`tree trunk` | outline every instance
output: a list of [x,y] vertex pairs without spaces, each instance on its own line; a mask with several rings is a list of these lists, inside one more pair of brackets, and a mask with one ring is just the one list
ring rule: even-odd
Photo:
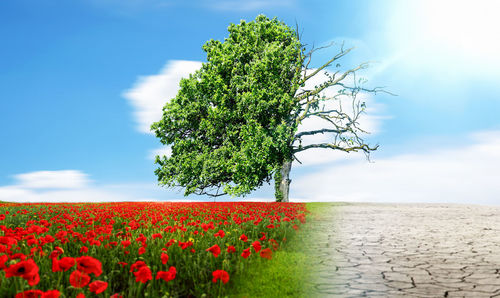
[[289,186],[291,181],[289,178],[289,174],[291,169],[292,161],[285,161],[282,166],[279,172],[276,173],[275,178],[275,193],[276,201],[281,202],[289,202]]

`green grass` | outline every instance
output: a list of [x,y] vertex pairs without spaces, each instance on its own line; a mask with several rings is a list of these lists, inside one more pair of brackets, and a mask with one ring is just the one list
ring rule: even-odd
[[301,230],[277,251],[273,255],[272,260],[261,259],[253,265],[251,271],[234,277],[233,287],[229,292],[231,297],[313,297],[314,290],[311,281],[314,277],[310,269],[311,264],[317,263],[310,251],[308,252],[307,243],[311,238],[311,227],[316,219],[321,217],[327,206],[331,206],[332,203],[308,203],[307,208],[311,213],[307,218],[307,224],[301,227]]

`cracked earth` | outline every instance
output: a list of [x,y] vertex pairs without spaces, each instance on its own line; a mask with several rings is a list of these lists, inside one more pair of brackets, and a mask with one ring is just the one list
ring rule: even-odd
[[309,243],[317,258],[312,267],[316,276],[314,288],[317,296],[352,297],[400,297],[404,296],[419,297],[500,297],[500,207],[460,205],[414,204],[344,204],[327,207],[330,211],[321,214],[313,228],[316,232]]

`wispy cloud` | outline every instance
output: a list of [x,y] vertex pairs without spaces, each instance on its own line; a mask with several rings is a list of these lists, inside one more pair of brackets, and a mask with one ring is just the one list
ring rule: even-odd
[[314,173],[301,176],[295,179],[291,186],[291,192],[293,196],[303,200],[320,201],[377,202],[421,202],[498,204],[500,173],[497,168],[500,163],[500,131],[477,133],[468,138],[464,138],[464,143],[471,144],[456,148],[438,148],[432,152],[416,154],[406,154],[378,160],[374,164],[356,160],[350,163],[337,165],[333,163],[328,168]]
[[171,153],[172,155],[172,150],[170,146],[166,146],[156,149],[150,151],[150,155],[149,157],[154,160],[156,156],[161,156],[159,157],[165,156],[170,157]]
[[15,182],[10,185],[0,186],[0,200],[4,201],[23,202],[88,202],[111,201],[127,201],[156,200],[161,197],[161,189],[153,183],[149,184],[124,184],[120,187],[116,187],[107,185],[95,185],[88,179],[88,175],[78,170],[62,170],[60,171],[38,171],[14,175]]
[[139,131],[145,133],[151,133],[150,128],[151,124],[161,119],[163,106],[171,99],[175,97],[178,91],[181,78],[186,78],[200,68],[202,64],[201,62],[193,61],[171,60],[165,65],[158,75],[140,76],[134,84],[132,88],[124,92],[123,95],[130,103],[134,109],[134,116]]
[[16,179],[19,186],[30,189],[37,188],[81,188],[87,186],[89,182],[87,175],[79,171],[73,170],[64,170],[60,171],[40,171],[14,175],[15,180]]

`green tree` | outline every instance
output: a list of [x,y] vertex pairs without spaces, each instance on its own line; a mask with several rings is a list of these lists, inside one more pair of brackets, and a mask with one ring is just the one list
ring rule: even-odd
[[[343,49],[325,64],[314,70],[308,69],[312,54],[320,48],[305,53],[305,47],[300,41],[297,31],[277,20],[258,15],[255,21],[232,24],[228,27],[229,35],[223,42],[210,39],[202,48],[207,54],[207,62],[202,64],[202,68],[181,81],[178,94],[164,106],[162,119],[150,127],[164,145],[171,145],[171,156],[156,156],[155,163],[160,166],[155,172],[161,185],[185,188],[185,195],[194,194],[216,196],[228,194],[234,196],[245,195],[275,178],[276,201],[288,201],[289,183],[289,173],[296,153],[313,148],[327,148],[349,152],[361,150],[367,154],[378,147],[371,147],[358,136],[364,131],[358,128],[358,118],[366,106],[355,97],[360,91],[377,93],[377,89],[367,90],[358,86],[345,84],[346,79],[368,65],[362,64],[350,70],[328,74],[328,78],[310,90],[304,88],[306,82],[352,50]],[[302,122],[309,117],[319,117],[327,121],[332,127],[296,133]],[[349,97],[352,101],[353,112],[349,114],[339,109],[330,110],[320,106],[324,101],[336,101],[341,97]],[[302,145],[302,138],[306,136],[330,133],[335,135],[329,143]],[[321,92],[335,86],[339,89],[334,97],[325,97]]]

